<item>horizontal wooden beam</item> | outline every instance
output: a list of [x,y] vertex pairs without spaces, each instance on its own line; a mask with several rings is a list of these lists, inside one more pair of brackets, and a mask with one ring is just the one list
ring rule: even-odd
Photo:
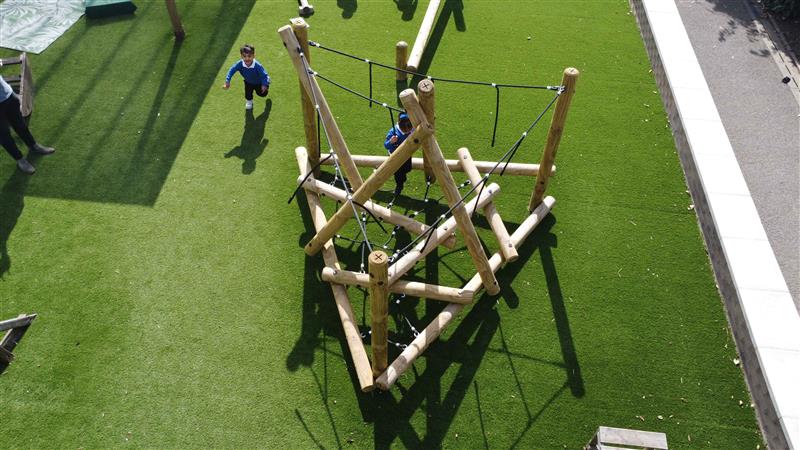
[[[391,224],[399,226],[410,233],[417,235],[421,235],[430,227],[405,215],[368,200],[362,205],[376,216]],[[340,202],[345,202],[347,196],[344,190],[309,176],[304,183],[304,189],[309,189],[321,195],[327,196]],[[456,244],[455,234],[451,234],[442,244],[450,249],[454,248]],[[298,177],[298,183],[300,183],[305,175]]]
[[[454,303],[467,304],[471,303],[474,297],[474,292],[464,290],[460,288],[442,286],[413,281],[399,280],[389,287],[390,292],[400,294],[406,294],[414,297],[425,298],[431,300],[439,300]],[[330,267],[325,267],[322,272],[322,279],[329,282],[364,287],[368,287],[370,280],[368,274],[338,269]]]
[[[504,175],[527,176],[537,176],[539,168],[539,164],[516,163],[511,162],[507,166]],[[369,167],[378,168],[389,156],[358,155],[351,155],[353,162],[360,167]],[[497,162],[487,161],[473,161],[481,174],[485,174],[491,171]],[[446,159],[445,161],[451,172],[464,172],[459,160],[458,159]],[[423,158],[414,157],[412,160],[412,169],[419,170],[424,170]],[[494,173],[498,175],[506,165],[501,164]],[[334,165],[332,158],[323,162],[323,165]],[[555,175],[556,169],[555,164],[551,171],[551,176]]]

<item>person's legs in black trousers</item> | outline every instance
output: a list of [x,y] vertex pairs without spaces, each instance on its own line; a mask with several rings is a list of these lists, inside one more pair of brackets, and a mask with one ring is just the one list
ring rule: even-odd
[[0,143],[13,158],[17,161],[17,165],[19,169],[26,173],[31,174],[35,172],[35,168],[25,159],[16,144],[10,133],[10,128],[13,128],[17,134],[30,149],[31,151],[45,155],[53,153],[54,149],[37,144],[30,131],[20,111],[20,103],[16,94],[12,94],[9,98],[0,103]]
[[[18,126],[14,119],[14,107],[16,106],[16,112],[21,115],[19,112],[19,103],[13,94],[10,98],[0,104],[0,143],[13,158],[18,161],[24,157],[10,133],[10,129],[12,124],[19,135]],[[33,139],[28,130],[27,136],[20,135],[24,141],[26,137],[33,141]]]

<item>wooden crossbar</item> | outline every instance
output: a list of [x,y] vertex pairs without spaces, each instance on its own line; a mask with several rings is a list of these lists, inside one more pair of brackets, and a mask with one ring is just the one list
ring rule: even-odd
[[[339,316],[344,332],[347,345],[350,352],[358,381],[362,392],[368,392],[374,390],[374,382],[371,365],[361,338],[357,323],[357,319],[352,309],[346,287],[338,284],[330,283]],[[312,220],[318,231],[328,222],[321,204],[318,194],[304,189]],[[326,266],[340,268],[334,247],[333,242],[329,240],[324,244],[322,252]],[[307,174],[311,168],[305,152],[296,152],[298,166],[301,174]]]
[[[399,226],[410,233],[417,235],[421,235],[430,227],[412,218],[369,200],[361,204],[377,217],[391,224]],[[303,187],[311,190],[321,195],[327,196],[340,202],[345,202],[347,197],[345,191],[330,184],[313,178],[307,178]],[[456,243],[455,235],[451,234],[442,244],[451,249],[455,247]],[[300,146],[296,151],[302,150],[305,154],[306,150]],[[298,183],[300,183],[305,175],[298,177]]]
[[29,325],[36,317],[36,314],[28,315],[23,314],[16,318],[3,321],[0,321],[0,331],[4,331]]
[[[401,375],[411,367],[414,362],[427,348],[460,313],[466,305],[453,303],[446,307],[406,348],[375,381],[378,387],[383,390],[389,390]],[[515,247],[520,247],[525,240],[551,209],[555,202],[554,198],[546,197],[543,201],[520,225],[511,236],[511,241]],[[476,291],[482,286],[482,281],[478,273],[465,285],[464,289]],[[490,264],[493,271],[497,271],[502,264],[502,255],[498,252],[491,256]]]
[[668,446],[666,434],[659,432],[654,432],[601,426],[595,435],[586,447],[588,449],[606,450],[607,449],[636,449],[659,450],[668,450]]
[[[474,292],[465,290],[461,288],[449,287],[424,283],[415,281],[399,280],[389,286],[390,293],[404,294],[420,298],[465,304],[471,303],[474,297]],[[369,287],[370,278],[368,274],[344,270],[330,267],[325,267],[322,272],[322,279],[325,281],[348,285],[354,285],[362,287]]]
[[[512,162],[507,165],[503,164],[498,168],[498,173],[505,167],[504,175],[523,176],[537,176],[539,169],[539,164],[516,163]],[[350,155],[355,164],[360,167],[367,167],[378,168],[389,156],[357,155]],[[473,160],[478,170],[482,174],[487,174],[496,164],[496,162],[490,161],[481,161]],[[452,172],[464,172],[459,160],[455,159],[446,159],[445,162],[448,168]],[[423,158],[412,157],[412,169],[417,170],[424,170]],[[335,164],[332,157],[321,164],[331,166]],[[555,175],[557,166],[553,165],[551,172],[551,176]]]

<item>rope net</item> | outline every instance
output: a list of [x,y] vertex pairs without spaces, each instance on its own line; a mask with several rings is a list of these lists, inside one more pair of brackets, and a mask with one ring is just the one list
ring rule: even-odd
[[[432,81],[494,88],[496,93],[495,116],[491,145],[495,144],[499,115],[501,88],[549,91],[553,94],[543,109],[535,115],[527,127],[474,186],[468,179],[457,186],[461,197],[443,213],[438,213],[426,223],[430,228],[412,239],[406,236],[401,237],[402,226],[396,225],[390,230],[383,226],[382,220],[376,217],[364,206],[353,200],[353,191],[330,145],[331,139],[324,121],[320,120],[319,101],[313,89],[311,97],[317,116],[317,128],[320,156],[322,145],[321,134],[325,135],[329,153],[319,163],[308,172],[289,199],[289,204],[315,170],[328,161],[332,161],[333,173],[327,176],[329,185],[342,188],[346,195],[346,207],[351,208],[357,226],[347,225],[334,235],[334,244],[352,251],[341,261],[358,264],[358,272],[366,274],[368,254],[375,250],[382,250],[388,254],[390,264],[407,254],[421,242],[425,242],[421,249],[426,249],[438,226],[451,217],[454,210],[475,194],[479,199],[491,176],[502,176],[523,143],[564,91],[564,86],[540,85],[528,85],[462,80],[427,75],[387,65],[324,46],[317,42],[309,41],[309,45],[345,57],[367,63],[369,67],[369,94],[364,94],[312,69],[305,55],[300,51],[306,77],[310,82],[312,78],[324,81],[344,92],[367,102],[370,108],[377,105],[388,112],[391,127],[395,126],[395,113],[399,114],[405,111],[373,97],[373,66],[428,79]],[[417,321],[414,307],[406,307],[405,294],[390,294],[389,314],[394,317],[396,328],[394,335],[390,335],[389,343],[399,349],[404,349],[419,333],[413,322]],[[426,179],[424,194],[421,199],[412,199],[419,208],[406,207],[402,214],[415,220],[430,205],[438,205],[445,195],[432,198],[431,179]],[[376,203],[384,203],[388,209],[397,208],[398,191],[392,195],[380,189],[372,201]],[[362,314],[361,338],[368,341],[372,332]],[[363,294],[365,303],[368,296],[367,289],[357,287]],[[343,204],[338,200],[331,214],[336,212]],[[476,201],[475,207],[470,213],[471,217],[475,215],[478,205]],[[409,274],[415,273],[413,267]],[[379,229],[381,234],[375,237]]]

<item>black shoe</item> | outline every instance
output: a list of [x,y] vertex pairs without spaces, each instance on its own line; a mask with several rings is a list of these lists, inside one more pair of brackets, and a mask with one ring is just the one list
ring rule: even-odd
[[24,158],[20,158],[22,159],[17,160],[17,166],[19,170],[26,174],[30,175],[34,174],[36,170],[34,166]]
[[43,146],[39,144],[37,144],[31,149],[36,153],[42,155],[49,155],[55,152],[55,148]]

